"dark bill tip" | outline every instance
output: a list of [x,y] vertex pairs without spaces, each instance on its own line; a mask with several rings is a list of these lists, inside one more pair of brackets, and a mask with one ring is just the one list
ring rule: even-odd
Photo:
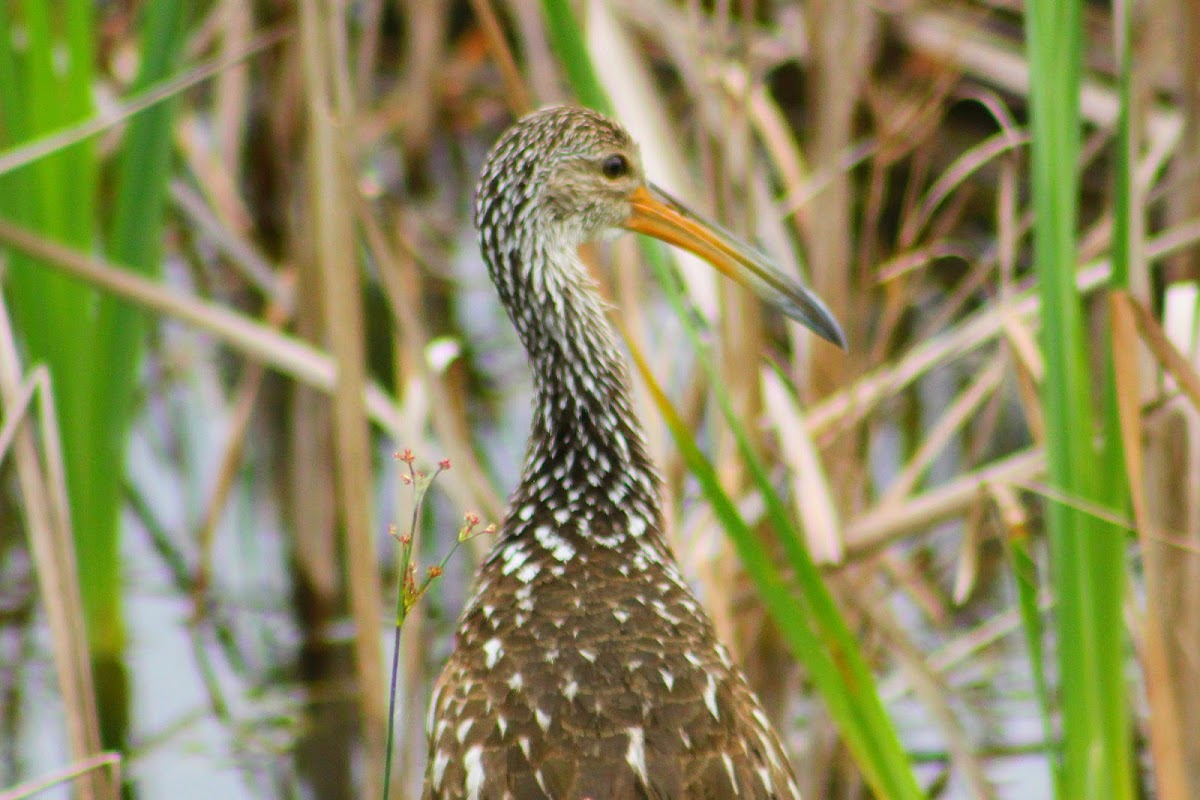
[[705,260],[719,271],[753,291],[764,300],[826,340],[844,349],[847,345],[843,330],[833,314],[817,295],[774,267],[766,256],[719,225],[701,217],[664,191],[652,185],[638,187],[629,195],[633,210],[624,225],[627,229],[646,234],[682,248]]

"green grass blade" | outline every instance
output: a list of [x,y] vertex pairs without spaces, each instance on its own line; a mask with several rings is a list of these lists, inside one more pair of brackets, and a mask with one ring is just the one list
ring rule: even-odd
[[[697,480],[715,516],[734,545],[763,602],[796,655],[803,661],[870,785],[883,798],[923,798],[886,717],[882,726],[870,719],[871,697],[882,713],[875,684],[852,639],[848,647],[832,647],[821,637],[829,635],[827,610],[809,605],[814,593],[802,590],[799,600],[794,594],[796,587],[784,580],[766,547],[748,525],[721,486],[717,473],[637,352],[633,352],[636,363],[688,467]],[[904,767],[898,770],[887,752],[888,739],[893,741]],[[831,610],[840,623],[835,607]]]
[[[1041,293],[1046,374],[1042,395],[1047,430],[1052,432],[1046,444],[1050,484],[1065,495],[1113,508],[1116,485],[1104,475],[1120,474],[1119,443],[1095,448],[1094,390],[1107,391],[1105,376],[1090,375],[1085,356],[1086,332],[1075,284],[1078,171],[1080,140],[1079,100],[1082,42],[1081,4],[1076,0],[1036,0],[1026,6],[1027,47],[1031,68],[1031,110],[1035,253]],[[1131,746],[1123,659],[1125,646],[1121,609],[1125,586],[1123,533],[1113,525],[1062,503],[1051,502],[1047,508],[1055,595],[1063,737],[1063,798],[1130,798],[1134,796]]]
[[1129,28],[1130,2],[1114,3],[1114,21],[1117,27],[1116,34],[1119,66],[1118,83],[1118,115],[1115,142],[1113,182],[1113,223],[1110,285],[1116,289],[1128,289],[1130,285],[1130,266],[1132,241],[1133,167],[1132,135],[1130,115],[1131,107],[1130,32]]
[[[85,421],[89,402],[87,376],[95,359],[91,310],[95,294],[85,285],[47,269],[34,258],[12,252],[6,282],[15,324],[31,361],[46,364],[52,375],[63,438],[72,511],[78,514],[82,503],[77,490],[85,471],[108,468],[90,461],[90,432]],[[54,51],[62,45],[62,35],[51,27],[51,3],[30,1],[20,5],[4,3],[0,10],[0,147],[8,148],[91,116],[92,49],[70,37],[63,51],[68,69],[60,75],[54,67]],[[80,142],[0,177],[0,213],[34,232],[88,252],[94,245],[95,148],[93,142]],[[63,19],[69,31],[93,28],[92,3],[75,1],[53,17]],[[16,29],[24,31],[24,46],[17,46]]]
[[[13,311],[24,343],[33,359],[47,364],[53,377],[66,450],[66,472],[79,561],[88,568],[80,570],[81,590],[94,665],[105,742],[112,747],[123,742],[127,714],[119,541],[119,508],[125,449],[142,332],[138,314],[119,301],[48,269],[30,257],[14,254],[9,282]],[[5,111],[0,146],[9,148],[70,127],[95,116],[92,105],[95,22],[91,0],[75,0],[63,5],[30,0],[10,17],[11,3],[0,11],[0,107]],[[85,140],[64,147],[0,177],[0,213],[45,236],[87,252],[95,247],[97,167],[94,142]],[[172,138],[169,102],[149,109],[130,124],[118,179],[110,251],[112,259],[147,271],[158,263],[167,168]],[[163,78],[183,48],[182,3],[157,1],[146,6],[139,88]],[[25,46],[14,46],[14,25],[24,32]]]
[[769,519],[796,577],[791,587],[800,595],[791,612],[803,614],[815,637],[807,645],[819,648],[819,653],[797,647],[795,654],[806,666],[855,757],[874,789],[883,796],[898,798],[923,796],[915,780],[910,762],[880,698],[873,674],[832,595],[828,590],[786,503],[779,495],[710,359],[709,349],[702,340],[693,314],[687,309],[678,282],[672,279],[658,249],[648,260],[683,326],[751,475],[766,504]]
[[[87,517],[95,537],[81,537],[80,556],[86,558],[92,578],[84,583],[90,595],[90,622],[97,635],[96,661],[100,692],[121,692],[125,685],[123,662],[123,627],[120,621],[121,575],[119,512],[127,436],[134,412],[133,403],[144,330],[144,314],[110,294],[98,296],[96,310],[96,347],[103,369],[92,370],[90,415],[96,451],[94,463],[108,465],[107,469],[89,472]],[[149,108],[131,121],[123,142],[108,249],[109,258],[146,274],[157,271],[160,259],[164,212],[171,151],[174,102],[169,100]],[[132,90],[136,93],[169,76],[183,50],[185,5],[177,0],[159,0],[144,7],[141,69]]]
[[[1018,609],[1028,650],[1035,693],[1041,714],[1044,740],[1049,743],[1056,740],[1053,702],[1047,676],[1044,642],[1044,629],[1039,599],[1039,583],[1037,566],[1027,533],[1023,531],[1012,531],[1004,540],[1005,550],[1013,573],[1018,599]],[[1061,761],[1056,751],[1051,751],[1048,765],[1052,786],[1056,787],[1055,796],[1062,797],[1062,778]]]
[[596,74],[584,40],[582,29],[568,0],[541,0],[549,39],[552,47],[567,74],[568,79],[577,99],[581,104],[606,114],[612,114],[612,105]]
[[[797,576],[794,587],[784,581],[766,549],[745,523],[717,480],[715,472],[651,375],[642,370],[690,471],[695,475],[724,530],[730,537],[764,601],[797,655],[805,664],[869,782],[883,797],[922,797],[907,757],[879,698],[874,679],[785,506],[775,490],[725,392],[721,390],[682,298],[678,296],[660,250],[647,241],[642,250],[676,309],[711,380],[721,407],[735,434],[744,459],[767,501],[770,518]],[[565,0],[542,0],[550,39],[582,104],[611,114],[611,105],[597,77],[573,11]]]

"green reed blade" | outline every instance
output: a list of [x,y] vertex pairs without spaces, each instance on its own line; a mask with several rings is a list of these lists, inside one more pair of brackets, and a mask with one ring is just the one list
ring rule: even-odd
[[[764,546],[749,528],[717,480],[714,470],[647,369],[642,372],[691,472],[696,477],[720,524],[732,541],[764,601],[798,657],[804,662],[870,784],[883,796],[897,798],[922,797],[908,759],[881,704],[871,672],[796,529],[782,499],[778,496],[719,382],[711,381],[726,417],[736,436],[744,458],[767,502],[770,516],[798,578],[790,583],[784,581]],[[611,114],[611,105],[598,79],[573,10],[565,0],[542,0],[551,42],[581,103]],[[714,375],[682,299],[678,297],[660,251],[647,242],[642,250],[672,302],[708,372]]]
[[[1031,71],[1031,110],[1035,256],[1042,302],[1042,331],[1046,368],[1042,396],[1047,432],[1048,477],[1052,487],[1065,495],[1116,509],[1126,505],[1110,475],[1121,474],[1119,441],[1107,436],[1097,448],[1096,392],[1111,393],[1107,374],[1092,375],[1084,352],[1087,335],[1075,282],[1080,123],[1079,112],[1082,41],[1081,3],[1076,0],[1034,0],[1026,6],[1026,39]],[[1047,508],[1062,709],[1064,798],[1133,798],[1134,792],[1125,661],[1126,644],[1121,612],[1125,583],[1125,537],[1118,527],[1063,503],[1050,502]]]

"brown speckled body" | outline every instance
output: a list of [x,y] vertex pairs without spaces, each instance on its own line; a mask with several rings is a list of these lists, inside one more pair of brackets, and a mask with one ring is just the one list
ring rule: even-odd
[[[476,210],[481,246],[500,295],[528,352],[535,376],[535,414],[525,469],[496,543],[480,572],[476,592],[463,612],[455,649],[435,688],[428,719],[429,757],[423,797],[477,800],[624,800],[636,798],[800,798],[784,749],[679,570],[662,536],[658,485],[629,396],[627,369],[576,251],[579,244],[614,227],[629,213],[620,200],[642,179],[637,147],[617,124],[584,109],[555,107],[519,121],[493,149],[481,179]],[[630,175],[605,179],[600,166],[616,153],[627,160]]]

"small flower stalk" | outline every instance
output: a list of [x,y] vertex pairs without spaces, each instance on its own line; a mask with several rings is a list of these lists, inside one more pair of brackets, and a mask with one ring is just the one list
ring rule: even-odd
[[410,449],[406,448],[393,454],[395,459],[408,467],[401,471],[400,480],[406,486],[412,487],[414,494],[413,510],[408,533],[401,534],[395,524],[389,527],[388,535],[400,545],[399,589],[397,600],[389,707],[383,800],[388,800],[391,780],[391,768],[394,739],[395,695],[398,678],[399,654],[402,628],[409,613],[427,592],[433,581],[443,575],[446,565],[461,544],[479,535],[491,535],[497,530],[494,523],[480,529],[481,520],[478,514],[469,511],[465,514],[456,538],[449,550],[439,562],[422,571],[413,552],[416,535],[426,494],[438,476],[452,468],[449,458],[439,461],[436,469],[430,474],[415,467],[416,458]]
[[418,580],[418,563],[413,553],[415,534],[426,494],[436,478],[451,467],[449,459],[439,461],[436,471],[431,474],[415,468],[416,458],[409,447],[395,453],[393,458],[407,466],[407,471],[402,471],[400,477],[403,484],[412,487],[414,492],[413,513],[409,533],[401,535],[393,524],[388,533],[400,544],[400,583],[397,607],[397,628],[402,626],[409,612],[424,595],[433,580],[444,572],[445,563],[453,553],[453,548],[436,568],[431,568]]

